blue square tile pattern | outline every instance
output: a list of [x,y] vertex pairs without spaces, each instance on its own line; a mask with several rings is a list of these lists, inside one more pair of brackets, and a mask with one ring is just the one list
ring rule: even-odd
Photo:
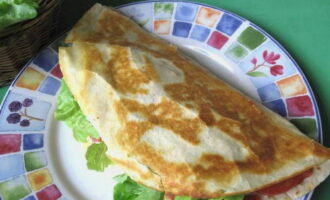
[[190,30],[192,26],[192,24],[190,23],[182,22],[178,22],[178,21],[174,23],[173,32],[172,34],[176,36],[181,37],[187,38],[189,34]]
[[24,169],[23,156],[20,154],[13,154],[15,155],[10,155],[2,157],[0,157],[0,181],[2,181],[14,176],[17,176],[22,174],[26,171]]
[[216,27],[216,29],[223,33],[227,34],[228,35],[232,35],[238,28],[242,23],[242,21],[233,16],[229,15],[225,13],[220,20],[220,21]]
[[25,134],[23,137],[23,149],[26,150],[30,150],[40,148],[44,146],[44,138],[43,134]]
[[46,94],[52,95],[54,96],[60,87],[61,84],[60,81],[56,80],[56,79],[51,77],[47,77],[43,82],[40,87],[39,91]]
[[176,20],[186,21],[191,22],[193,21],[196,15],[198,8],[198,6],[196,5],[185,3],[177,3],[175,17]]
[[46,71],[48,71],[54,67],[58,62],[58,57],[56,53],[50,49],[48,48],[45,49],[37,55],[37,56],[33,61],[33,63],[41,68]]
[[275,100],[280,98],[281,96],[280,92],[276,84],[272,83],[272,84],[267,85],[257,89],[260,99],[264,102]]
[[283,100],[281,99],[279,99],[277,100],[265,103],[263,103],[265,106],[282,116],[285,117],[287,116],[287,113],[285,105]]
[[37,200],[34,196],[30,195],[32,196],[29,196],[23,199],[26,200]]
[[210,33],[210,29],[207,28],[199,25],[195,25],[193,28],[190,38],[200,41],[200,42],[204,42],[207,38]]

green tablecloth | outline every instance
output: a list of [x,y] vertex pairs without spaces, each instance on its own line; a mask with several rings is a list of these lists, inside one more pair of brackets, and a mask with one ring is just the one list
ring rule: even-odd
[[[330,147],[330,77],[330,66],[329,62],[330,54],[330,0],[278,0],[274,1],[266,0],[200,0],[200,2],[222,8],[235,13],[253,22],[265,30],[282,44],[286,48],[301,67],[312,87],[318,102],[321,114],[326,146]],[[96,1],[90,0],[64,0],[61,12],[61,22],[60,27],[62,31],[69,27]],[[313,200],[330,200],[330,178],[329,178],[318,187],[313,197]],[[108,5],[114,6],[135,1],[133,0],[99,0],[98,2]],[[7,89],[8,88],[0,88],[0,102]]]

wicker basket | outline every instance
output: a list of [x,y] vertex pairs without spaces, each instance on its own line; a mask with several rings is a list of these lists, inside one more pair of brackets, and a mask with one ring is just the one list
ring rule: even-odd
[[57,25],[59,14],[60,0],[39,0],[38,16],[36,18],[13,25],[4,29],[0,31],[0,86],[8,84],[17,74],[23,65],[39,51],[44,45],[48,44],[53,37],[57,34]]

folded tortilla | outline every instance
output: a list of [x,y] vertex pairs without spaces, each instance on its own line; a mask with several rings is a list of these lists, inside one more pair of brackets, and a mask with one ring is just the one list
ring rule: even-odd
[[279,116],[212,75],[197,63],[184,56],[174,45],[168,43],[145,31],[128,18],[113,9],[96,4],[83,17],[69,33],[65,41],[71,45],[67,47],[61,47],[59,52],[61,71],[66,82],[83,112],[99,132],[108,148],[107,155],[137,182],[154,189],[178,195],[199,198],[212,198],[252,192],[282,181],[312,168],[314,174],[297,187],[284,194],[271,197],[264,196],[263,199],[293,199],[310,191],[326,178],[330,172],[330,150],[308,138],[285,119]]

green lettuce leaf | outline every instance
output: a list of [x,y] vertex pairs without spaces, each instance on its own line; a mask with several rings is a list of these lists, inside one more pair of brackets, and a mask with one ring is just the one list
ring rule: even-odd
[[116,176],[114,179],[119,182],[115,185],[114,192],[114,200],[163,200],[164,196],[164,193],[154,190],[150,189],[138,184],[126,175],[119,175],[121,176]]
[[[57,100],[57,108],[55,112],[55,119],[64,121],[72,130],[74,138],[80,142],[87,142],[87,138],[90,137],[99,138],[99,135],[97,131],[93,126],[87,119],[81,110],[78,104],[75,100],[66,83],[62,80],[60,91]],[[89,146],[85,155],[87,163],[87,167],[92,170],[99,171],[104,171],[105,168],[112,163],[110,159],[106,156],[107,147],[104,142],[102,142],[97,144],[93,144]]]
[[26,20],[35,18],[37,15],[38,1],[36,0],[0,0],[0,29],[2,29],[13,24]]
[[102,143],[94,144],[93,144],[89,146],[85,155],[85,157],[87,161],[87,167],[92,170],[99,171],[103,172],[105,168],[111,164],[112,163],[110,159],[106,156],[107,147],[104,142],[100,142]]
[[[150,189],[138,184],[131,179],[130,177],[125,174],[121,174],[113,178],[118,182],[116,185],[114,189],[114,200],[163,200],[164,196],[164,193],[154,190]],[[189,197],[181,196],[177,196],[176,195],[175,200],[242,200],[244,199],[244,195],[234,195],[236,196],[222,197],[210,199],[198,199]]]
[[87,138],[90,136],[91,137],[98,138],[99,136],[98,132],[88,120],[82,112],[77,102],[75,101],[73,96],[69,89],[63,80],[62,81],[61,86],[58,98],[57,99],[57,108],[55,112],[55,118],[58,120],[64,121],[72,130],[75,139],[80,142],[87,142]]
[[129,176],[125,174],[120,174],[122,175],[118,175],[112,178],[117,182],[120,183],[124,183],[129,177]]

